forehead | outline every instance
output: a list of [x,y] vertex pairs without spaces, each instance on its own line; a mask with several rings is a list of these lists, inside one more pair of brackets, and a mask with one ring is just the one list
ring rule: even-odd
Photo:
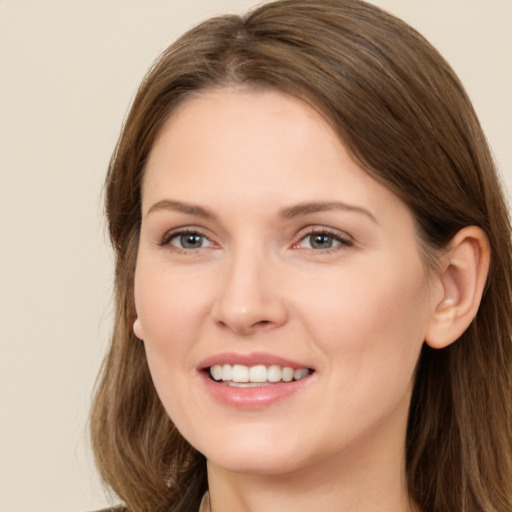
[[[162,127],[153,145],[149,161],[151,166],[151,158],[158,151],[158,147],[166,143],[171,150],[170,138],[181,144],[194,141],[219,145],[222,137],[226,144],[244,143],[244,147],[250,150],[248,142],[252,139],[259,144],[260,151],[265,147],[272,147],[272,137],[269,128],[286,127],[286,131],[281,133],[282,137],[277,141],[281,146],[285,141],[284,136],[288,134],[296,138],[304,134],[304,129],[310,129],[313,125],[318,128],[317,133],[324,132],[323,137],[329,136],[336,144],[340,142],[325,120],[313,107],[296,97],[270,88],[232,87],[208,89],[194,93],[184,99],[172,113]],[[265,140],[262,136],[262,125],[270,136]],[[206,149],[211,149],[210,144],[202,146]],[[242,149],[237,145],[232,148]],[[231,133],[226,129],[232,127]],[[222,132],[217,131],[222,126]]]
[[[278,167],[284,168],[283,163],[294,155],[298,157],[308,155],[307,164],[319,167],[322,162],[322,154],[328,159],[336,154],[346,160],[348,155],[340,140],[324,119],[308,104],[292,96],[276,91],[226,88],[204,91],[188,98],[177,108],[164,124],[153,145],[145,170],[145,178],[156,170],[180,171],[185,164],[198,174],[207,162],[207,167],[225,168],[238,167],[240,173],[249,168],[262,171],[272,167],[276,178]],[[310,151],[316,146],[318,151]]]
[[165,123],[154,144],[146,166],[143,184],[143,209],[147,210],[149,203],[170,194],[172,199],[223,202],[222,194],[229,198],[230,205],[254,199],[265,201],[267,210],[272,204],[297,203],[315,200],[360,202],[378,208],[383,201],[387,208],[397,204],[398,198],[364,171],[354,161],[329,123],[313,108],[298,98],[276,91],[226,88],[206,91],[189,98],[181,104]]

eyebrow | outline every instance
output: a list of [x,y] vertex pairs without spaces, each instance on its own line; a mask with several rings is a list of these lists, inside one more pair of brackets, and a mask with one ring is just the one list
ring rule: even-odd
[[362,214],[366,216],[378,225],[377,218],[368,210],[362,207],[348,204],[343,202],[315,202],[303,203],[293,206],[285,208],[280,211],[280,216],[287,219],[319,212],[334,210],[339,210],[353,212]]
[[201,217],[210,219],[216,217],[213,213],[202,207],[197,205],[192,204],[174,200],[166,199],[159,201],[151,206],[146,214],[147,215],[155,211],[164,210],[169,210],[181,212],[187,214]]
[[[374,222],[378,224],[374,215],[368,210],[362,207],[348,204],[343,202],[330,201],[332,202],[308,202],[281,209],[278,216],[287,219],[291,219],[295,217],[321,212],[333,210],[339,210],[359,213],[364,215]],[[146,214],[147,215],[155,211],[164,210],[170,210],[201,217],[209,219],[214,219],[215,215],[208,210],[200,206],[175,200],[164,199],[159,201],[151,206]]]

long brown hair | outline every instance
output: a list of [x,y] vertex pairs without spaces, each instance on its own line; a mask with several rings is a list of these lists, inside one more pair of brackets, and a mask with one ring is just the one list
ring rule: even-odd
[[111,161],[106,182],[106,214],[116,257],[115,293],[116,315],[111,344],[100,375],[91,417],[93,447],[101,476],[133,512],[195,511],[207,484],[204,458],[181,437],[164,411],[151,381],[142,343],[133,336],[133,282],[141,214],[141,181],[147,156],[163,124],[179,103],[196,91],[229,85],[277,89],[307,101],[329,121],[357,162],[405,202],[414,215],[427,263],[437,249],[446,245],[459,229],[469,225],[481,226],[489,238],[492,258],[487,287],[476,319],[456,343],[438,352],[424,346],[418,365],[406,440],[408,492],[424,512],[512,512],[512,256],[510,222],[493,161],[473,108],[457,77],[437,51],[411,27],[377,8],[360,0],[283,0],[261,6],[244,17],[228,16],[213,18],[188,32],[162,54],[146,77],[135,98]]

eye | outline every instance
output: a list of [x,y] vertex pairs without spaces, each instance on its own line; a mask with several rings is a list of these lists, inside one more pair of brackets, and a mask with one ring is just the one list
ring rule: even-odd
[[318,230],[318,231],[311,232],[301,238],[301,239],[293,248],[302,248],[316,250],[326,250],[333,249],[340,246],[344,246],[348,247],[353,245],[353,241],[348,236],[323,230],[322,231]]
[[177,249],[192,250],[213,246],[212,242],[205,236],[200,233],[191,231],[183,232],[171,233],[164,238],[161,245],[169,245]]

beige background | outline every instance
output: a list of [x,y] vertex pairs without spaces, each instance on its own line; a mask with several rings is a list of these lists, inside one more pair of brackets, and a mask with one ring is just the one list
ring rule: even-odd
[[[108,503],[96,480],[86,440],[86,417],[95,376],[110,330],[111,263],[101,215],[101,191],[103,176],[123,118],[136,87],[153,58],[181,32],[211,14],[243,10],[256,1],[229,0],[0,0],[0,336],[0,512],[68,512],[92,510]],[[378,4],[409,21],[439,48],[462,78],[480,116],[508,188],[512,191],[512,0],[374,0]]]

